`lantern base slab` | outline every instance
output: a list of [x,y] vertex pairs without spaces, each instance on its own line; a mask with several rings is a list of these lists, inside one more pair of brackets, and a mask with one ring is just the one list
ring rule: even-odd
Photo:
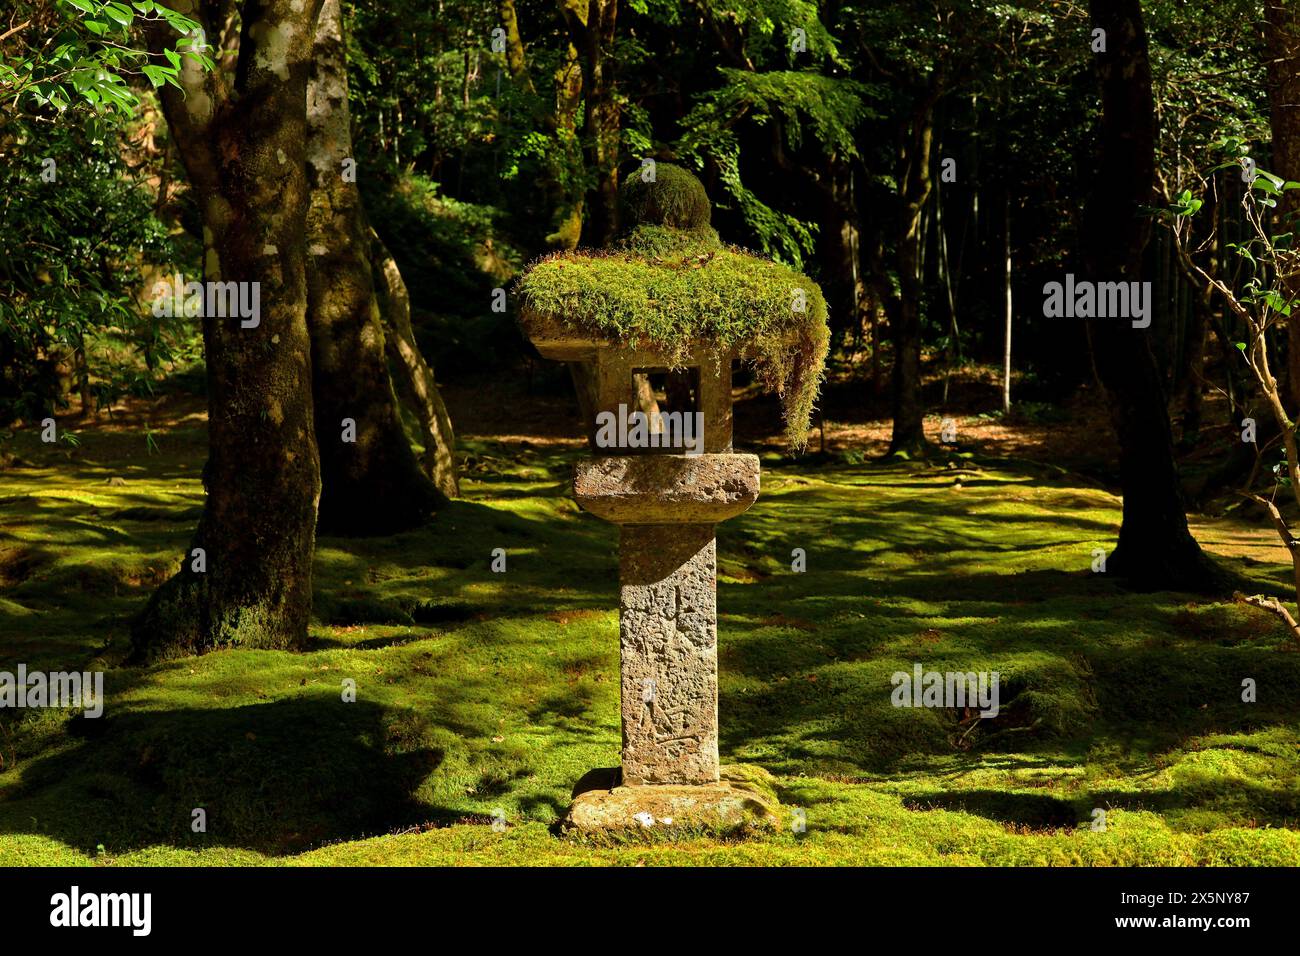
[[593,771],[584,776],[575,789],[574,801],[559,827],[566,833],[609,833],[613,831],[638,831],[646,833],[698,829],[725,832],[771,830],[779,826],[779,804],[770,785],[770,775],[758,768],[746,766],[723,766],[720,782],[694,785],[662,784],[631,786],[619,785],[620,772],[617,768]]

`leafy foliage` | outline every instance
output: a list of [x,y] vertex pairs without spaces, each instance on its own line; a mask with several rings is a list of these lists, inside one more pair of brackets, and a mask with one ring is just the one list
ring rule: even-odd
[[[0,98],[20,106],[61,111],[76,105],[97,113],[114,112],[126,118],[139,106],[139,97],[128,81],[143,75],[155,88],[168,83],[179,88],[177,78],[187,59],[200,69],[212,69],[205,40],[198,22],[155,0],[134,0],[129,4],[115,0],[22,0],[16,15],[25,19],[25,25],[14,32],[19,44],[16,56],[0,54]],[[181,37],[156,54],[132,44],[133,30],[153,25],[164,26]],[[41,37],[41,41],[25,42],[27,36]]]
[[742,181],[740,165],[741,148],[736,126],[742,119],[764,128],[779,116],[787,144],[792,150],[803,146],[805,125],[819,149],[852,157],[858,155],[853,130],[870,112],[865,100],[868,89],[855,81],[808,72],[776,71],[760,74],[737,69],[718,68],[725,85],[700,95],[694,108],[682,119],[683,134],[677,145],[680,154],[700,168],[707,159],[718,166],[723,187],[739,207],[763,251],[799,267],[814,248],[813,224],[770,206]]
[[[0,422],[49,412],[65,400],[61,379],[70,377],[73,364],[87,380],[93,379],[102,403],[125,391],[147,390],[161,367],[193,345],[196,332],[181,319],[155,318],[136,297],[146,292],[146,277],[179,254],[154,210],[139,173],[131,171],[117,138],[95,142],[83,127],[18,122],[7,129],[17,140],[3,151],[17,158],[0,164],[0,366]],[[95,338],[105,347],[97,352],[87,346]]]

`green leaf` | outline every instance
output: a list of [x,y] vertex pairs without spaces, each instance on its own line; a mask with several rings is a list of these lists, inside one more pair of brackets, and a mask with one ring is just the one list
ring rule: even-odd
[[1291,309],[1286,299],[1276,292],[1270,291],[1264,297],[1265,304],[1270,308],[1285,315],[1290,315]]
[[123,4],[118,2],[111,2],[104,7],[104,13],[123,27],[129,27],[134,18],[134,12]]
[[1234,342],[1235,347],[1244,353],[1247,347],[1245,342]]
[[1248,246],[1235,243],[1230,243],[1228,248],[1250,261],[1252,265],[1258,265]]
[[66,3],[86,13],[94,15],[98,12],[96,7],[87,0],[62,0]]
[[169,72],[166,68],[154,65],[145,65],[142,70],[146,77],[151,81],[152,85],[156,88],[160,87],[167,83],[169,76]]

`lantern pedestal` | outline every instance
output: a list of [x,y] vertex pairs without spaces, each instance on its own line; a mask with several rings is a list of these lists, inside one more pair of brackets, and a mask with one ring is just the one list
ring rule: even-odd
[[600,457],[577,464],[574,497],[585,510],[620,525],[620,631],[622,772],[599,772],[584,779],[564,826],[584,830],[645,826],[705,826],[726,828],[772,824],[775,820],[772,798],[749,782],[726,781],[720,771],[718,753],[716,566],[715,524],[746,511],[759,494],[759,462],[754,455],[706,454],[695,456],[638,455]]

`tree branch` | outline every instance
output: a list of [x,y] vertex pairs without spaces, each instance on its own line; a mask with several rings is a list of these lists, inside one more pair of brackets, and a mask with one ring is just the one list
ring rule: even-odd
[[1270,612],[1282,619],[1286,624],[1293,638],[1300,642],[1300,625],[1285,606],[1278,599],[1262,595],[1246,595],[1241,592],[1236,592],[1233,597],[1238,601]]

